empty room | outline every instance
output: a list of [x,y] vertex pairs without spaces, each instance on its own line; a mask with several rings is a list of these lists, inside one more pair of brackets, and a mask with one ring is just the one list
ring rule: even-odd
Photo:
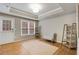
[[76,55],[77,53],[77,26],[78,24],[76,20],[77,16],[76,18],[76,4],[74,3],[0,3],[0,55]]

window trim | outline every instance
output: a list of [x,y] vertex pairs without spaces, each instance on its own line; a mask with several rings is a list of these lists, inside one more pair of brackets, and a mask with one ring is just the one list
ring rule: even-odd
[[[33,22],[34,24],[34,28],[33,26],[34,31],[33,34],[29,33],[31,35],[35,35],[35,22]],[[29,31],[30,33],[30,28],[32,27],[29,27]],[[30,21],[29,24],[30,26]]]
[[[22,22],[27,22],[28,24],[28,21],[22,20],[21,21],[21,36],[28,35],[28,32],[27,34],[23,34],[22,31],[23,26],[22,28]],[[27,28],[28,28],[28,27],[27,26]]]
[[[34,33],[32,34],[30,32],[30,22],[32,21],[22,20],[21,21],[21,36],[29,35],[35,35],[35,22],[33,20],[34,26]],[[28,33],[27,34],[23,34],[22,31],[22,22],[27,22],[28,24]]]
[[[12,21],[10,20],[5,19],[7,20],[2,20],[2,30],[3,32],[7,32],[12,31]],[[4,25],[3,27],[3,21],[10,21],[11,22],[10,27],[10,29],[8,30],[3,30]],[[7,27],[6,26],[6,28],[7,28]]]

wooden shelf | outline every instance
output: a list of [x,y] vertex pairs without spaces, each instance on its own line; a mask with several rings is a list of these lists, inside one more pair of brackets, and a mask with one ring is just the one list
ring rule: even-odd
[[[77,39],[76,36],[77,33],[76,32],[76,26],[74,27],[72,26],[76,24],[74,23],[70,26],[69,27],[66,23],[64,26],[63,33],[64,36],[64,33],[66,33],[65,37],[66,37],[65,41],[66,39],[66,43],[64,45],[69,48],[76,48],[77,41],[76,43]],[[64,38],[63,36],[62,42],[63,42]],[[67,30],[64,30],[65,29]]]

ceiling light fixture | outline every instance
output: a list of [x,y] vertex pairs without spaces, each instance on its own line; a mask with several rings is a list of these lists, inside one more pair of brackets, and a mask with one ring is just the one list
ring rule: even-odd
[[32,3],[34,4],[30,4],[30,7],[34,13],[38,13],[41,9],[41,8],[40,4]]

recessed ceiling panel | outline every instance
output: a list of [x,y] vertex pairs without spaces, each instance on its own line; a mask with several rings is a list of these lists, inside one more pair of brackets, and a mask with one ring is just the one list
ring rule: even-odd
[[[36,15],[40,15],[47,12],[51,10],[53,10],[59,7],[59,4],[55,3],[37,3],[41,6],[41,10],[37,13],[33,13],[32,8],[31,10],[30,5],[31,3],[15,3],[10,5],[13,7],[15,7],[25,11],[30,12]],[[33,4],[34,3],[32,3],[32,4]]]

